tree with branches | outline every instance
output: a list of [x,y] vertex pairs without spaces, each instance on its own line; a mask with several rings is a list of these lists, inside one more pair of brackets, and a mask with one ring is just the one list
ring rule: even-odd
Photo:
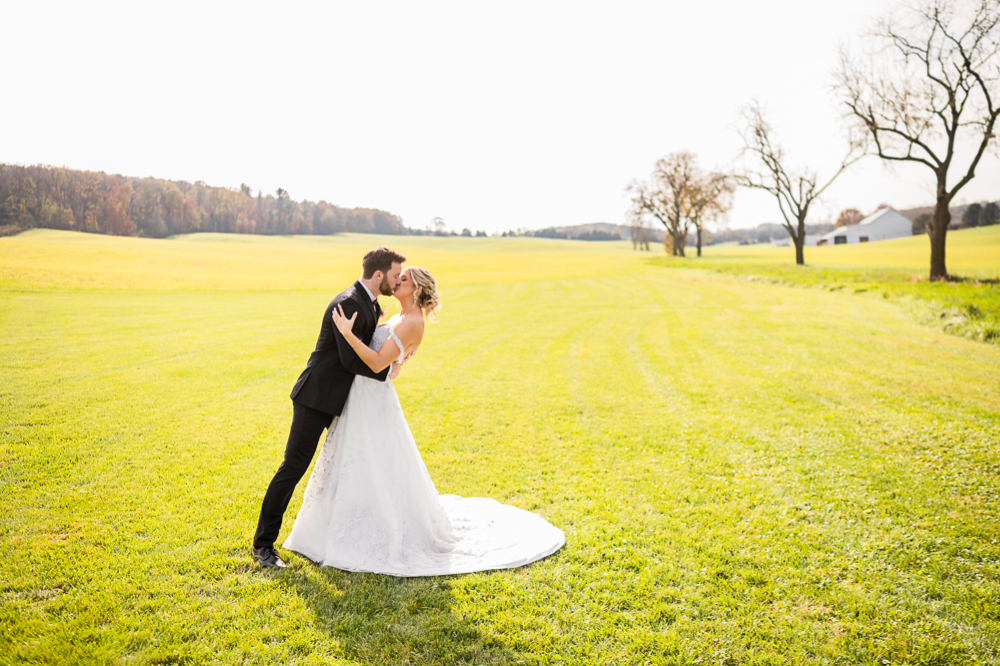
[[685,215],[685,207],[689,192],[694,184],[695,156],[688,152],[672,153],[657,161],[650,179],[646,181],[635,181],[626,188],[631,195],[632,215],[648,215],[658,220],[664,226],[671,245],[671,255],[684,257],[684,249],[687,241],[688,221]]
[[743,108],[739,130],[744,146],[741,156],[748,164],[734,173],[733,178],[738,186],[766,191],[776,199],[783,218],[783,225],[794,243],[797,265],[804,265],[805,224],[812,206],[840,175],[865,155],[864,143],[855,134],[849,135],[849,147],[837,170],[822,184],[816,171],[808,168],[791,169],[789,159],[783,148],[775,140],[775,132],[766,119],[759,103],[755,101]]
[[636,210],[632,210],[629,215],[630,227],[630,232],[634,250],[641,250],[650,251],[650,242],[653,237],[652,229],[647,215],[643,214],[636,214]]
[[697,169],[695,181],[690,189],[687,205],[687,216],[696,233],[696,244],[697,256],[702,256],[702,245],[704,228],[707,222],[722,220],[732,206],[733,201],[734,185],[732,179],[725,174],[717,172],[704,173]]
[[672,256],[684,257],[689,230],[695,228],[697,235],[698,256],[701,256],[701,236],[704,223],[719,218],[729,209],[732,187],[727,176],[716,172],[706,173],[698,166],[696,156],[689,152],[684,151],[670,154],[658,160],[648,181],[635,181],[626,188],[632,203],[630,214],[632,219],[652,217],[664,225]]
[[[866,132],[874,144],[874,152],[886,162],[922,164],[934,173],[936,202],[928,233],[931,245],[930,276],[931,281],[948,279],[945,254],[947,232],[951,217],[949,207],[958,192],[973,179],[979,163],[990,146],[996,147],[994,130],[1000,111],[997,86],[1000,79],[1000,4],[995,0],[934,0],[880,20],[870,35],[871,49],[858,59],[842,51],[835,86],[856,126]],[[949,175],[955,165],[957,150],[965,144],[975,150],[965,169],[959,167],[957,180],[949,185]]]

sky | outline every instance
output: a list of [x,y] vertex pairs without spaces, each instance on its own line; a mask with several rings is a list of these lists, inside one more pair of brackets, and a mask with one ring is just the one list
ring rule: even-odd
[[[800,0],[688,2],[619,0],[615,2],[399,2],[34,2],[4,2],[4,103],[0,105],[0,162],[47,165],[238,187],[242,182],[270,194],[281,186],[295,199],[323,200],[345,207],[375,207],[401,216],[408,227],[423,228],[440,216],[448,228],[497,231],[599,222],[626,223],[625,187],[634,179],[647,177],[658,157],[684,149],[695,153],[704,168],[729,168],[742,145],[735,129],[740,108],[755,98],[762,104],[793,162],[829,175],[845,152],[843,113],[830,87],[840,45],[857,50],[861,33],[892,4],[883,0],[806,3]],[[907,165],[890,170],[872,156],[835,182],[810,221],[828,221],[848,205],[868,213],[884,202],[901,209],[934,202],[930,170]],[[781,219],[775,203],[766,193],[740,191],[728,219],[729,227],[748,227]],[[1000,159],[991,154],[958,200],[1000,199]]]

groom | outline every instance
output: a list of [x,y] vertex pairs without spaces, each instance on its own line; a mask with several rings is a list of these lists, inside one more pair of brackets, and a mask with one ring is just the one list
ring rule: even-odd
[[390,368],[375,373],[361,360],[335,326],[332,317],[333,310],[339,305],[348,319],[358,313],[352,331],[365,345],[369,344],[381,314],[377,294],[392,295],[399,286],[404,256],[387,247],[378,247],[367,252],[362,259],[363,277],[332,300],[325,311],[317,344],[290,395],[293,402],[293,418],[283,460],[268,487],[263,500],[252,551],[253,559],[263,567],[282,568],[286,566],[274,548],[288,504],[296,486],[310,464],[323,430],[332,428],[333,422],[341,413],[355,376],[360,375],[382,381],[390,374]]

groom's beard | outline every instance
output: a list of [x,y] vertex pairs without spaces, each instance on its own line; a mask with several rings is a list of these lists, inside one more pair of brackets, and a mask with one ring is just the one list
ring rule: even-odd
[[384,276],[379,286],[379,290],[382,295],[392,296],[395,290],[394,284],[390,284],[386,276]]

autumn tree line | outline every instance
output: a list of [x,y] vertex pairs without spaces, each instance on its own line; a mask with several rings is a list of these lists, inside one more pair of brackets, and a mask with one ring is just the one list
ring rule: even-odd
[[[902,3],[869,29],[863,53],[841,51],[832,86],[845,122],[844,157],[821,178],[818,167],[797,167],[779,141],[762,104],[754,100],[743,108],[737,123],[744,147],[731,167],[710,171],[700,168],[693,152],[674,152],[657,162],[650,177],[628,185],[633,231],[639,234],[652,223],[662,224],[668,235],[667,251],[683,257],[688,233],[701,235],[704,223],[721,221],[729,208],[734,187],[764,191],[772,196],[795,249],[797,264],[804,264],[806,220],[814,206],[837,178],[863,158],[876,157],[888,165],[907,163],[922,167],[935,198],[933,209],[918,222],[930,240],[930,280],[947,280],[946,249],[947,231],[953,227],[951,208],[959,193],[972,181],[985,154],[997,154],[1000,111],[1000,3],[996,0],[920,0],[916,3]],[[995,204],[968,206],[961,226],[993,224],[998,212]]]
[[287,191],[280,188],[273,194],[254,193],[245,183],[238,190],[209,186],[202,182],[191,183],[150,178],[136,178],[63,168],[0,164],[0,230],[12,232],[35,227],[117,235],[159,238],[198,231],[255,234],[330,234],[345,232],[404,234],[413,232],[404,226],[400,217],[384,211],[364,208],[346,209],[325,202],[293,201]]

